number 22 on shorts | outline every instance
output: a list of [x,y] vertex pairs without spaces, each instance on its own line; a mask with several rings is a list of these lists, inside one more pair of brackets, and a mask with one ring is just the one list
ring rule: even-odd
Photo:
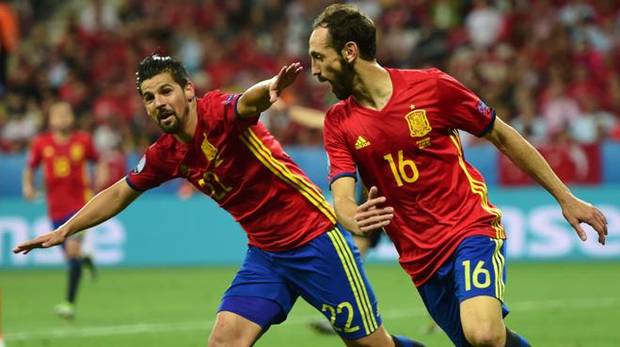
[[351,327],[351,323],[352,323],[354,311],[353,307],[350,302],[345,301],[337,305],[336,309],[332,306],[327,304],[323,304],[322,309],[323,312],[329,312],[330,316],[329,318],[332,325],[335,331],[342,331],[342,328],[337,327],[335,324],[337,314],[341,314],[346,307],[347,314],[347,320],[344,327],[344,333],[350,333],[359,330],[359,326],[355,326]]

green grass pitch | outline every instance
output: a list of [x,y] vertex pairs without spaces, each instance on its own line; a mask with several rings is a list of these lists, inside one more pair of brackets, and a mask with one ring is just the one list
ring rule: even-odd
[[[0,271],[0,286],[3,291],[3,327],[7,347],[19,347],[178,346],[205,346],[220,297],[235,273],[237,267],[207,267],[201,268],[133,269],[102,269],[96,281],[92,281],[86,276],[79,294],[77,320],[68,323],[53,315],[52,308],[61,299],[65,283],[65,271],[58,270]],[[506,296],[511,312],[507,319],[508,325],[528,338],[533,345],[539,347],[620,347],[620,263],[509,264]],[[392,333],[412,336],[424,342],[430,347],[442,347],[451,345],[442,332],[430,334],[424,332],[429,319],[411,282],[397,265],[372,264],[366,267],[376,292],[385,325]],[[321,316],[300,299],[285,323],[271,328],[256,345],[260,347],[283,346],[307,347],[344,345],[336,338],[317,335],[306,326],[308,322]]]

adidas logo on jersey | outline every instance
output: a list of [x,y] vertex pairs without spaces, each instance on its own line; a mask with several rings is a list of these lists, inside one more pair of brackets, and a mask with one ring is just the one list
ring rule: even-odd
[[370,145],[370,142],[361,136],[358,136],[358,137],[355,143],[355,149],[357,150],[361,149]]

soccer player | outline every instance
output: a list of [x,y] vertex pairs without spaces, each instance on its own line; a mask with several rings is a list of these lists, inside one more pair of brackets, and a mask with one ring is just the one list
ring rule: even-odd
[[[581,240],[587,240],[580,223],[584,222],[596,229],[599,243],[604,244],[607,233],[605,216],[596,207],[575,197],[557,177],[539,153],[513,129],[507,125],[479,98],[455,79],[436,69],[414,70],[384,68],[376,62],[376,30],[372,20],[353,6],[337,4],[327,7],[315,20],[309,42],[312,72],[320,81],[330,83],[333,92],[341,101],[330,108],[325,118],[324,140],[330,163],[329,177],[338,222],[356,234],[383,227],[396,246],[402,268],[410,275],[431,315],[457,346],[530,346],[526,340],[505,327],[503,318],[508,312],[504,304],[505,280],[505,232],[500,220],[501,212],[489,202],[483,176],[465,161],[457,129],[463,130],[487,139],[552,194],[561,206],[564,216],[577,232]],[[370,188],[367,201],[358,207],[353,193],[356,171]]]
[[279,144],[258,121],[259,114],[274,103],[282,90],[293,83],[302,68],[299,63],[284,66],[275,77],[255,84],[239,96],[212,91],[198,99],[184,67],[169,56],[150,55],[139,64],[137,75],[137,88],[149,116],[165,132],[146,152],[135,169],[122,180],[95,196],[72,218],[54,231],[17,246],[13,251],[27,253],[34,248],[44,248],[62,243],[70,235],[104,221],[119,213],[145,191],[173,178],[184,178],[230,213],[246,231],[249,241],[249,248],[241,268],[223,297],[209,341],[209,346],[251,346],[271,325],[283,322],[298,297],[302,297],[326,316],[337,330],[347,346],[423,346],[403,337],[390,336],[382,326],[373,292],[361,267],[359,255],[352,243],[350,235],[337,226],[334,213],[318,189],[290,159]]
[[[49,131],[41,134],[34,138],[23,174],[23,196],[28,200],[33,200],[37,194],[34,182],[34,171],[42,164],[48,209],[48,214],[54,228],[57,228],[65,222],[85,204],[92,195],[87,165],[89,161],[97,162],[98,154],[88,133],[73,130],[74,116],[71,106],[65,102],[56,102],[50,106],[48,122]],[[75,314],[75,302],[81,278],[83,264],[94,271],[93,264],[91,258],[82,254],[82,238],[80,234],[66,239],[63,243],[63,248],[68,265],[68,282],[65,301],[55,306],[54,311],[60,316],[66,319],[73,319]]]

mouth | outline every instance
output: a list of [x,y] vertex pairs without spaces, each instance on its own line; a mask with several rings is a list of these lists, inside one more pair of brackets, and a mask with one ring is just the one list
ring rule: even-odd
[[332,90],[336,88],[335,87],[334,82],[330,80],[319,76],[317,79],[320,83],[326,83],[330,85],[332,89]]
[[163,122],[167,122],[171,121],[172,118],[174,118],[175,114],[173,111],[167,110],[163,110],[159,112],[157,118],[160,123]]
[[317,76],[317,80],[322,83],[326,82],[330,82],[330,83],[332,82],[327,79],[321,76]]

